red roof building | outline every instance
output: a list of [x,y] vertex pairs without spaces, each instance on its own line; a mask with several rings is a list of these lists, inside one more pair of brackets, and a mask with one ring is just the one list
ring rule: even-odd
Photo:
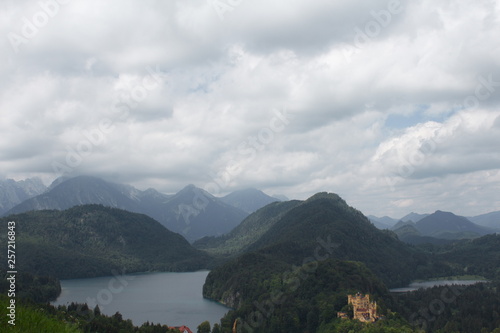
[[194,333],[186,326],[181,326],[177,327],[169,327],[170,329],[174,329],[178,330],[182,333]]

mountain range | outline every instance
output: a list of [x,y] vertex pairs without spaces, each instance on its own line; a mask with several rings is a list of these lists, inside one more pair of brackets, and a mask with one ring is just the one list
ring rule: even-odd
[[279,200],[268,196],[259,190],[251,190],[239,191],[222,198],[216,198],[207,192],[190,184],[174,195],[167,195],[152,189],[142,191],[128,185],[113,183],[96,177],[86,176],[79,176],[74,178],[64,179],[58,179],[43,193],[32,197],[7,210],[3,215],[15,214],[35,210],[53,209],[64,210],[78,205],[91,204],[96,204],[123,209],[128,211],[146,214],[158,221],[171,231],[180,233],[191,242],[202,237],[221,235],[230,231],[252,212],[268,203]]
[[[222,198],[215,197],[191,184],[174,195],[163,194],[153,189],[141,191],[131,186],[109,182],[93,177],[81,176],[69,179],[58,179],[41,194],[25,191],[29,198],[9,210],[6,217],[0,218],[0,225],[16,220],[19,269],[29,274],[68,278],[99,276],[126,272],[211,270],[202,289],[204,297],[221,302],[233,308],[221,322],[224,331],[252,326],[258,314],[266,318],[254,332],[331,332],[349,321],[337,321],[336,311],[349,311],[347,296],[358,292],[370,293],[387,319],[376,325],[395,325],[393,330],[379,330],[386,332],[410,332],[408,323],[391,310],[398,311],[397,305],[386,287],[402,287],[412,280],[476,274],[492,280],[500,277],[497,263],[500,259],[500,236],[492,234],[496,230],[475,224],[471,220],[449,212],[437,211],[432,214],[409,214],[401,219],[366,217],[334,193],[319,192],[306,200],[280,201],[254,189],[239,191]],[[495,224],[496,212],[477,217],[481,223]],[[387,231],[375,228],[376,223],[388,226]],[[432,243],[419,246],[407,245],[411,243]],[[6,261],[6,253],[0,253],[0,260]],[[6,232],[0,239],[5,240]]]
[[371,215],[367,216],[370,220],[377,228],[382,229],[390,229],[394,227],[397,223],[401,221],[406,222],[412,221],[413,222],[417,222],[431,214],[420,214],[412,212],[399,219],[397,219],[387,216],[379,217]]
[[[109,182],[99,178],[87,176],[80,176],[72,178],[58,178],[47,188],[38,177],[22,181],[6,180],[0,181],[0,216],[24,212],[32,210],[55,209],[61,210],[84,204],[99,204],[145,214],[157,220],[170,230],[181,234],[191,242],[206,237],[226,236],[248,216],[268,204],[281,201],[279,198],[270,196],[256,189],[245,189],[234,192],[220,198],[216,197],[190,184],[174,195],[163,194],[152,188],[142,191],[128,185]],[[448,222],[439,223],[442,229],[431,232],[417,230],[416,235],[435,238],[440,232],[446,238],[464,238],[470,230],[469,237],[476,237],[483,234],[481,227],[487,227],[488,232],[500,231],[500,211],[467,218],[470,222],[477,224],[476,228],[470,225],[463,230],[462,234],[456,232],[462,228],[456,219],[454,227]],[[413,212],[397,220],[387,216],[381,217],[367,216],[377,228],[396,230],[399,221],[416,223],[432,214],[418,214]],[[406,233],[411,230],[406,228]]]
[[468,219],[476,224],[486,227],[498,229],[500,229],[500,211],[495,211],[497,212],[492,212],[485,214],[484,214],[477,216],[469,217]]
[[483,235],[500,232],[500,212],[492,212],[490,213],[468,218],[456,215],[450,212],[444,212],[439,210],[431,214],[423,214],[411,213],[398,220],[385,216],[383,217],[369,216],[370,221],[378,228],[382,230],[386,229],[394,231],[400,239],[413,244],[429,243],[440,244],[447,243],[443,240],[469,239],[479,237]]
[[472,239],[489,234],[496,233],[497,230],[481,226],[474,223],[464,217],[456,215],[450,212],[444,212],[439,210],[422,218],[415,223],[411,220],[404,221],[402,220],[391,228],[398,236],[402,240],[409,243],[414,244],[430,243],[435,244],[443,244],[448,242],[444,240]]
[[47,188],[39,178],[30,178],[25,180],[20,181],[16,181],[11,179],[0,180],[0,216],[2,215],[15,206],[28,199],[29,199],[46,191]]

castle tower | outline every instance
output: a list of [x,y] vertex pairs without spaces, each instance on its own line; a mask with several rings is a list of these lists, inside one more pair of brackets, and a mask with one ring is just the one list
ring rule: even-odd
[[348,295],[348,303],[353,306],[353,317],[358,320],[362,322],[374,322],[378,317],[377,310],[377,306],[376,302],[371,302],[369,294],[363,296],[360,292],[355,295]]

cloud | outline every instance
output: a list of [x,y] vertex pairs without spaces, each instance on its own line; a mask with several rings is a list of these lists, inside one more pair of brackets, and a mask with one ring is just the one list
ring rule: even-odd
[[[48,182],[55,178],[54,163],[70,174],[86,173],[173,193],[190,182],[202,187],[217,182],[220,195],[241,187],[255,187],[301,200],[320,190],[336,192],[367,214],[403,216],[410,210],[426,212],[433,208],[471,215],[500,209],[498,201],[490,200],[499,189],[499,154],[500,52],[497,41],[500,28],[500,6],[497,2],[449,1],[349,1],[243,1],[221,15],[208,1],[145,1],[69,2],[52,8],[51,14],[37,1],[7,1],[0,15],[0,58],[0,109],[1,115],[0,168],[5,176],[19,179],[36,174]],[[274,121],[278,109],[291,115],[285,124]],[[19,44],[12,43],[12,33],[25,39]]]

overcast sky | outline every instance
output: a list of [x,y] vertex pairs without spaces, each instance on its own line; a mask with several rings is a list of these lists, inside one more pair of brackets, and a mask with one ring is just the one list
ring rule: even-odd
[[219,196],[240,188],[252,187],[302,200],[319,191],[337,192],[350,204],[366,214],[400,217],[412,211],[421,213],[445,210],[468,216],[500,210],[500,2],[492,0],[473,1],[419,0],[415,1],[197,0],[140,1],[54,0],[31,1],[3,0],[0,11],[0,176],[18,180],[39,175],[47,185],[60,175],[90,174],[145,189],[151,187],[170,194],[191,183]]

